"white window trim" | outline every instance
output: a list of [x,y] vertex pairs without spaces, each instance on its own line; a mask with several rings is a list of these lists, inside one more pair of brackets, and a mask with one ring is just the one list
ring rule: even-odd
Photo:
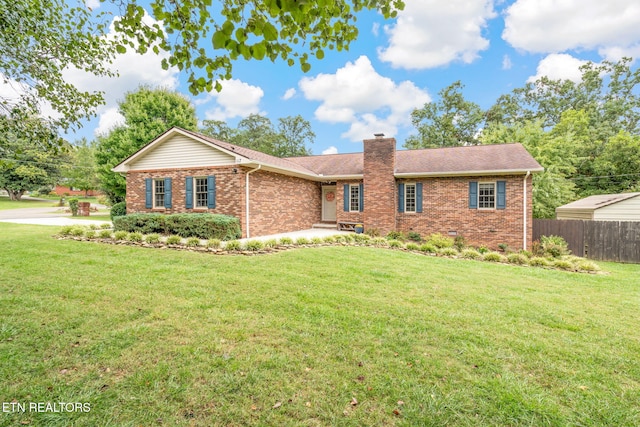
[[[350,184],[349,187],[349,212],[359,212],[360,210],[360,198],[361,196],[359,192],[360,190],[360,184]],[[352,209],[352,194],[354,186],[358,191],[357,207],[356,209]]]
[[[155,178],[157,179],[153,179],[153,209],[165,209],[166,191],[164,178]],[[163,188],[163,202],[160,206],[156,204],[157,200],[156,196],[157,194],[157,188],[156,183],[158,182],[162,182]]]
[[[409,214],[417,213],[417,186],[415,182],[409,182],[404,184],[404,213],[411,213]],[[407,195],[408,193],[408,189],[409,185],[414,187],[414,205],[413,210],[409,210],[408,207],[408,199]]]
[[[196,177],[193,177],[193,208],[196,209],[207,209],[208,207],[208,177],[206,176],[200,176]],[[205,191],[205,205],[203,206],[198,206],[198,201],[197,180],[201,179],[200,180],[205,180],[205,184],[207,187],[207,191]]]
[[[482,182],[478,182],[477,199],[477,209],[487,211],[496,210],[497,200],[497,182],[495,181],[484,181]],[[487,185],[485,184],[489,184],[493,185],[493,207],[481,207],[480,200],[481,193],[480,189],[481,185]]]

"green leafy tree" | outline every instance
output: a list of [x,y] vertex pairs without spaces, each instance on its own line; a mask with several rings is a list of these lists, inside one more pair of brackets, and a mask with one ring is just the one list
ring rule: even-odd
[[[212,8],[212,0],[184,0],[180,2],[169,0],[155,0],[151,5],[151,15],[163,24],[146,25],[144,21],[145,11],[138,1],[130,0],[123,3],[122,18],[116,21],[115,27],[125,39],[118,47],[120,52],[128,48],[143,52],[152,49],[157,52],[161,50],[169,52],[169,58],[163,61],[163,67],[175,66],[187,72],[191,93],[222,89],[219,80],[232,78],[232,62],[240,58],[247,60],[284,60],[292,67],[297,62],[305,73],[310,69],[309,58],[323,59],[326,50],[345,50],[358,35],[358,30],[355,24],[358,12],[365,10],[378,10],[386,18],[395,17],[404,4],[402,0],[232,0],[219,2]],[[215,53],[211,57],[202,45],[211,43]]]
[[72,145],[69,152],[70,160],[70,164],[63,169],[63,178],[68,185],[74,188],[77,188],[88,193],[88,191],[98,189],[100,184],[97,172],[96,159],[96,142],[89,142],[84,138]]
[[287,157],[302,156],[312,154],[307,144],[312,144],[316,138],[309,122],[298,115],[278,119],[278,125],[275,129],[270,119],[256,114],[252,114],[240,121],[237,128],[230,128],[225,122],[208,120],[204,121],[201,132],[217,139],[279,157]]
[[609,140],[601,155],[594,161],[594,177],[591,178],[589,183],[583,187],[596,187],[603,190],[607,193],[615,193],[633,191],[637,191],[640,185],[640,136],[621,131]]
[[[64,69],[74,68],[98,75],[111,75],[108,65],[111,61],[115,52],[115,44],[103,36],[108,29],[107,15],[93,13],[81,3],[78,7],[70,7],[65,0],[26,0],[14,1],[0,0],[0,74],[6,83],[14,87],[17,95],[0,94],[0,112],[7,114],[21,109],[24,119],[38,114],[44,100],[59,114],[50,120],[50,124],[64,129],[78,125],[81,119],[93,113],[96,107],[104,101],[100,91],[84,92],[65,81]],[[25,125],[19,132],[26,134],[32,127]],[[61,141],[48,141],[52,143]]]
[[[66,143],[58,136],[54,128],[49,124],[38,118],[30,118],[25,122],[24,117],[0,116],[0,180],[0,187],[8,193],[11,200],[20,200],[25,192],[48,186],[53,186],[59,178],[63,164],[68,161],[65,151],[59,147],[65,148]],[[15,120],[20,120],[20,126],[15,125]]]
[[170,128],[176,126],[189,130],[197,130],[197,119],[193,105],[182,94],[164,89],[154,89],[146,87],[141,87],[137,91],[126,94],[124,100],[119,105],[119,112],[124,116],[125,124],[115,128],[106,135],[98,137],[96,152],[96,160],[101,188],[113,203],[123,201],[126,193],[126,179],[122,176],[111,171],[113,167]]
[[404,144],[405,148],[413,149],[418,148],[429,148],[446,147],[479,144],[478,136],[484,121],[484,111],[475,103],[465,100],[462,94],[463,84],[458,81],[440,91],[438,102],[429,102],[420,109],[414,110],[411,115],[413,125],[417,128],[418,134],[409,136]]

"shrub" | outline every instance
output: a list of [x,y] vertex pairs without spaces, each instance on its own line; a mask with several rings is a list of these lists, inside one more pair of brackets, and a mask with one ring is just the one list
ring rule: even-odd
[[518,252],[527,258],[531,258],[533,255],[531,252],[523,249]]
[[198,247],[200,244],[200,239],[196,237],[188,237],[186,241],[186,246],[189,247]]
[[375,228],[371,228],[367,230],[366,229],[365,234],[373,238],[378,237],[380,237],[380,233],[379,229]]
[[564,270],[573,270],[574,266],[571,262],[566,260],[558,259],[553,262],[553,267]]
[[431,234],[427,240],[427,242],[432,244],[438,248],[448,248],[454,246],[454,239],[443,235],[439,233]]
[[346,235],[342,234],[337,235],[333,236],[334,240],[336,243],[340,243],[347,242]]
[[242,248],[241,242],[238,240],[231,240],[227,242],[226,243],[224,247],[226,251],[240,251]]
[[108,230],[104,229],[100,231],[99,236],[100,238],[104,239],[108,239],[112,238],[111,230]]
[[160,243],[160,235],[156,233],[152,233],[145,236],[144,240],[148,243],[151,244],[156,244]]
[[563,238],[559,236],[549,235],[551,236],[542,236],[540,240],[541,249],[544,254],[557,258],[561,256],[566,255],[570,253],[567,242]]
[[171,235],[167,237],[166,242],[167,245],[178,245],[182,243],[182,238],[179,236],[175,235]]
[[91,229],[85,231],[84,236],[85,237],[89,239],[92,239],[96,237],[96,231]]
[[407,233],[407,239],[416,242],[420,242],[422,241],[422,237],[419,232],[411,231]]
[[376,237],[371,240],[371,242],[372,244],[379,247],[383,247],[388,246],[388,241],[386,238],[382,237]]
[[506,258],[501,254],[497,252],[489,252],[483,255],[483,259],[484,261],[493,262],[505,262]]
[[168,235],[173,234],[183,237],[197,237],[201,239],[210,239],[231,240],[239,238],[241,234],[239,219],[231,216],[218,214],[172,214],[168,215],[149,213],[139,213],[115,217],[113,221],[115,230],[123,230],[131,232],[138,231],[145,234],[156,233]]
[[483,258],[482,254],[476,250],[471,248],[467,248],[467,249],[462,250],[461,254],[462,258],[468,259],[479,260]]
[[491,251],[485,246],[480,246],[477,250],[478,252],[482,254],[485,254]]
[[122,240],[126,240],[127,237],[129,233],[127,231],[121,230],[120,231],[116,231],[114,234],[114,240],[120,241]]
[[371,236],[370,236],[366,234],[355,234],[353,237],[356,243],[367,243],[372,239]]
[[462,251],[466,246],[466,239],[461,235],[457,235],[454,239],[454,247],[459,250],[457,251]]
[[298,245],[306,245],[310,244],[310,240],[308,238],[304,237],[300,237],[296,239],[295,243]]
[[99,229],[99,226],[96,224],[90,224],[89,227],[91,230],[95,230]]
[[330,243],[335,243],[335,241],[336,241],[334,236],[326,236],[322,238],[323,242]]
[[86,229],[84,227],[80,226],[74,226],[70,231],[70,235],[77,237],[80,237],[84,235]]
[[264,247],[269,249],[274,248],[278,246],[278,242],[277,239],[273,238],[264,241]]
[[106,223],[104,223],[100,225],[100,229],[106,230],[104,229],[110,229],[112,228],[112,224]]
[[452,247],[445,247],[438,249],[438,254],[442,255],[443,256],[455,256],[459,255],[459,253],[456,248]]
[[427,253],[436,253],[437,251],[437,249],[433,244],[429,243],[423,243],[419,248],[420,251]]
[[391,248],[401,248],[404,246],[402,242],[398,240],[392,239],[393,240],[388,240],[388,246]]
[[111,203],[108,197],[103,195],[99,196],[98,196],[96,200],[98,204],[101,204],[107,206],[111,206]]
[[321,237],[316,237],[318,236],[311,238],[311,243],[315,245],[319,245],[323,243],[323,241]]
[[386,236],[387,240],[391,240],[404,241],[405,239],[405,237],[403,233],[398,231],[390,231]]
[[419,250],[419,246],[417,243],[413,242],[410,242],[406,244],[406,249],[409,250],[415,251]]
[[221,247],[221,241],[218,239],[209,239],[207,243],[207,248],[218,249]]
[[524,265],[528,264],[528,258],[524,255],[520,253],[512,253],[508,255],[507,256],[507,261],[512,264]]
[[264,248],[264,244],[262,241],[258,240],[250,240],[245,243],[245,249],[248,251],[259,251],[263,249]]
[[539,267],[544,267],[549,266],[549,262],[546,258],[542,257],[533,257],[529,259],[529,264],[530,266]]
[[132,242],[141,242],[143,241],[143,237],[142,233],[136,232],[132,232],[127,236],[127,240],[131,241]]
[[79,200],[78,198],[72,198],[68,199],[68,204],[72,214],[72,216],[77,216],[78,212],[78,208]]
[[581,261],[577,263],[577,268],[579,271],[592,272],[596,272],[601,270],[599,266],[595,263],[591,261],[585,260]]
[[60,235],[65,236],[70,235],[72,230],[75,228],[73,225],[68,225],[62,227],[59,233]]
[[118,202],[120,203],[115,203],[111,208],[110,212],[110,216],[112,221],[117,217],[125,216],[126,214],[126,203],[124,202]]
[[293,239],[285,236],[280,239],[280,244],[283,245],[289,245],[293,244]]
[[503,252],[508,252],[509,248],[507,244],[503,243],[499,243],[497,246],[499,247],[497,248]]

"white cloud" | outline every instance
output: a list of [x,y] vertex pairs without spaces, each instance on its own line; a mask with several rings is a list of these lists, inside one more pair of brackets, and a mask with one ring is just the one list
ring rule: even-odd
[[420,107],[431,100],[428,93],[409,81],[398,83],[377,73],[366,56],[361,56],[354,62],[348,62],[344,67],[337,70],[335,74],[320,74],[314,77],[305,77],[300,81],[299,86],[307,100],[320,101],[321,105],[315,110],[315,116],[319,121],[334,123],[349,123],[351,128],[341,136],[357,141],[371,137],[372,133],[383,132],[388,135],[396,134],[400,126],[408,126],[410,122],[410,114],[413,109]]
[[[168,54],[162,52],[157,55],[150,50],[146,53],[141,55],[136,53],[129,49],[126,53],[117,55],[114,61],[108,68],[119,74],[115,77],[98,76],[73,68],[64,71],[65,80],[84,91],[94,91],[98,90],[104,92],[105,104],[98,109],[98,114],[112,114],[110,110],[117,108],[117,102],[122,100],[127,92],[135,91],[139,86],[144,85],[152,87],[161,87],[173,90],[177,88],[179,83],[178,79],[179,69],[171,68],[167,70],[162,69],[161,62],[163,58],[167,58]],[[147,14],[143,19],[146,25],[152,25],[157,22]],[[112,23],[110,30],[106,37],[113,39],[116,34]],[[94,132],[102,131],[102,124]],[[106,118],[105,124],[111,119]],[[99,121],[102,123],[102,116]]]
[[581,71],[579,70],[580,66],[584,65],[587,61],[580,60],[568,54],[550,54],[538,63],[536,75],[529,77],[528,82],[534,82],[540,78],[545,76],[553,80],[570,80],[576,82],[576,83],[581,81],[582,75]]
[[338,151],[337,147],[333,146],[331,146],[326,149],[322,151],[322,155],[326,155],[337,154],[338,152]]
[[101,4],[100,0],[85,0],[85,3],[86,7],[92,10],[94,10],[100,7],[101,5]]
[[282,97],[283,100],[288,100],[295,96],[297,92],[295,88],[291,88],[287,89]]
[[503,57],[502,65],[502,69],[504,70],[508,70],[511,69],[513,64],[512,63],[510,56],[505,54]]
[[94,131],[95,136],[105,135],[114,128],[123,125],[125,122],[125,118],[121,115],[116,107],[108,109],[100,115],[98,127]]
[[380,28],[380,24],[376,22],[372,24],[372,30],[371,30],[373,35],[377,37],[379,34]]
[[215,91],[210,92],[210,96],[216,99],[217,106],[205,112],[206,119],[224,121],[231,118],[238,117],[245,117],[251,114],[265,114],[259,110],[259,103],[264,95],[264,91],[260,87],[251,85],[236,79],[221,81],[222,89],[219,93]]
[[389,62],[395,67],[410,69],[426,69],[445,65],[455,61],[470,63],[479,57],[479,52],[489,48],[489,41],[482,36],[482,31],[487,25],[487,21],[496,16],[492,6],[492,0],[452,0],[448,1],[430,0],[405,0],[405,10],[400,12],[396,24],[383,27],[390,38],[389,46],[378,51],[379,59]]
[[506,11],[503,39],[516,48],[531,52],[544,53],[562,52],[571,49],[605,49],[616,48],[624,50],[628,48],[637,50],[640,39],[640,3],[636,0],[569,0],[559,1],[517,0]]

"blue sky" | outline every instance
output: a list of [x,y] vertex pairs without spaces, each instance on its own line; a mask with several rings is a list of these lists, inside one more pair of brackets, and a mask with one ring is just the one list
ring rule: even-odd
[[97,118],[87,122],[71,139],[84,136],[90,139],[118,124],[117,101],[141,84],[169,87],[186,95],[196,106],[199,119],[225,120],[232,126],[248,114],[263,113],[275,123],[279,117],[300,114],[311,123],[317,139],[311,148],[314,154],[362,151],[361,140],[379,132],[397,138],[399,147],[414,129],[410,122],[411,111],[437,99],[437,92],[459,79],[465,86],[464,97],[487,108],[501,95],[542,75],[576,80],[579,76],[578,67],[585,61],[619,60],[622,56],[640,57],[640,2],[632,0],[406,0],[406,7],[396,20],[385,20],[377,12],[367,12],[357,16],[360,35],[347,52],[327,52],[324,60],[312,62],[312,71],[303,74],[298,66],[288,67],[284,62],[254,61],[238,61],[234,64],[233,81],[223,82],[223,91],[192,97],[188,92],[185,77],[176,70],[161,70],[159,57],[152,54],[142,56],[128,53],[117,59],[114,66],[121,73],[117,79],[101,79],[76,72],[68,75],[80,88],[104,90],[107,104],[99,109]]

